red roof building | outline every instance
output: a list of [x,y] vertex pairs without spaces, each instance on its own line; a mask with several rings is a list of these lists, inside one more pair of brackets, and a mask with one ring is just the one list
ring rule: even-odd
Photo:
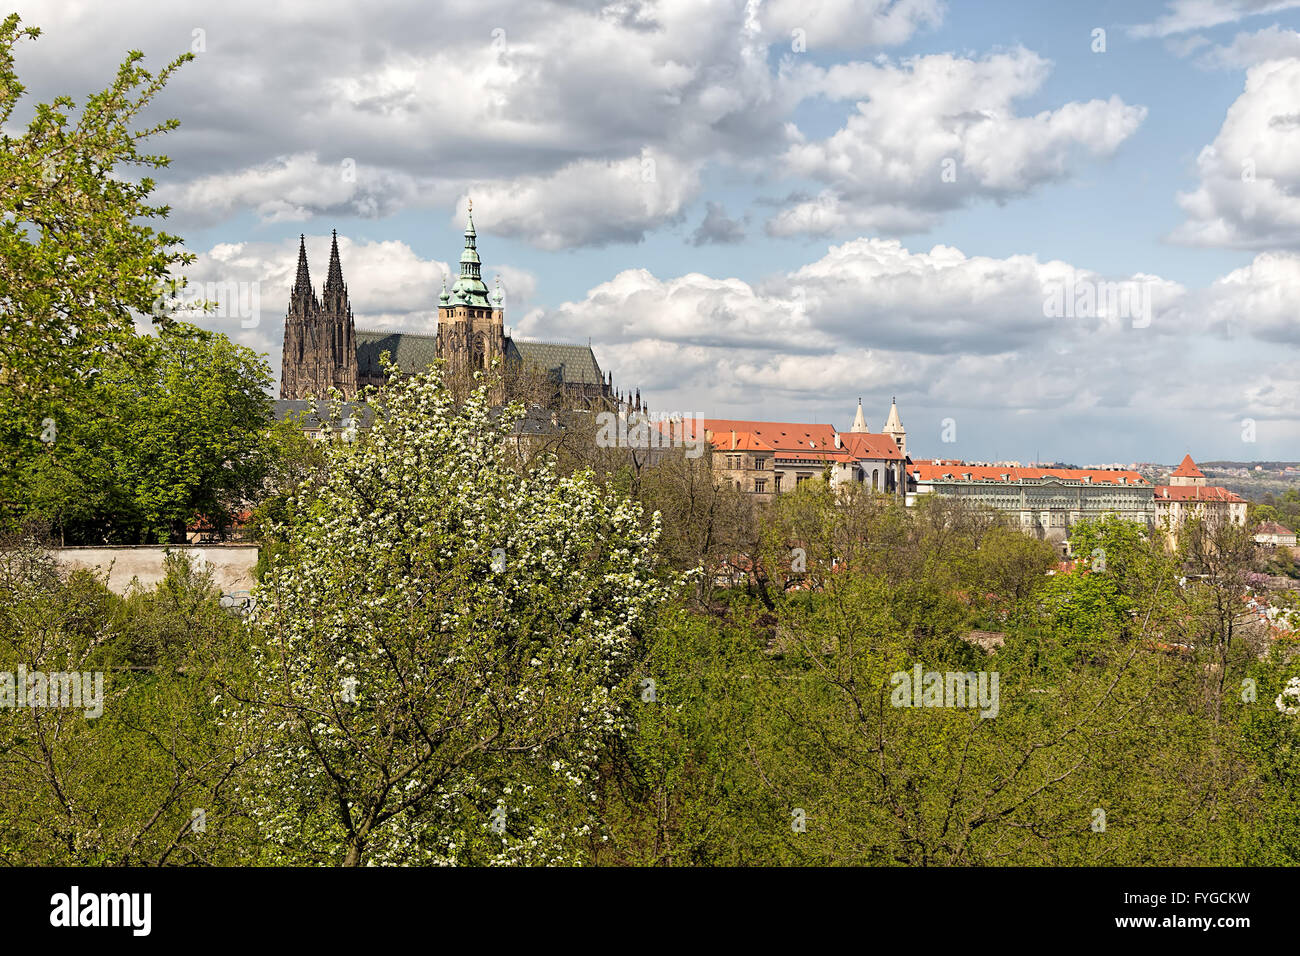
[[1211,522],[1226,522],[1245,525],[1248,503],[1238,495],[1223,487],[1208,485],[1208,480],[1188,453],[1171,475],[1168,484],[1155,486],[1155,496],[1157,524],[1164,529],[1171,547],[1176,546],[1179,530],[1190,519],[1197,518]]

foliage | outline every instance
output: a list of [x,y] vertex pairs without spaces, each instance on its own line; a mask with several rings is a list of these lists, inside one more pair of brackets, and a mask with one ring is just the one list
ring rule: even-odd
[[122,358],[107,358],[91,389],[97,411],[68,418],[53,440],[24,460],[17,470],[21,488],[15,508],[23,518],[42,518],[68,543],[140,543],[185,541],[186,526],[199,517],[219,532],[230,524],[249,498],[259,495],[273,455],[266,438],[270,420],[269,370],[264,360],[223,336],[178,323],[153,336],[135,338]]
[[87,572],[62,573],[47,551],[30,542],[10,540],[0,551],[0,656],[6,671],[102,673],[102,714],[84,707],[9,707],[0,711],[0,859],[10,865],[99,865],[228,864],[246,861],[251,830],[232,798],[231,783],[239,764],[231,728],[218,728],[213,700],[219,686],[239,678],[246,668],[239,622],[219,607],[210,582],[177,556],[169,562],[167,578],[154,590],[137,589],[120,598]]
[[[156,230],[149,222],[165,215],[168,209],[148,203],[155,186],[151,177],[132,174],[167,166],[167,157],[143,151],[149,140],[176,127],[175,119],[137,128],[143,112],[189,55],[178,58],[155,74],[142,67],[143,53],[132,51],[107,89],[89,96],[79,110],[69,96],[33,106],[31,118],[22,134],[0,136],[0,361],[0,377],[7,399],[0,407],[0,506],[7,506],[22,484],[17,465],[40,450],[41,436],[94,413],[93,384],[109,358],[125,358],[135,338],[135,318],[148,315],[166,325],[168,290],[175,291],[172,269],[194,258],[179,249],[180,238]],[[9,127],[25,91],[14,68],[15,51],[23,41],[38,38],[40,30],[22,25],[16,13],[0,21],[0,126]]]
[[243,789],[277,862],[571,862],[578,858],[582,837],[599,825],[590,808],[594,774],[607,739],[624,723],[633,655],[663,593],[655,580],[654,527],[644,528],[639,507],[605,491],[588,473],[559,478],[545,461],[522,473],[507,467],[510,415],[493,416],[486,382],[457,406],[435,372],[388,384],[380,417],[356,442],[330,444],[323,486],[300,518],[286,530],[288,551],[265,575],[259,594],[255,651],[259,679],[255,692],[227,710],[226,721],[255,727],[272,752]]

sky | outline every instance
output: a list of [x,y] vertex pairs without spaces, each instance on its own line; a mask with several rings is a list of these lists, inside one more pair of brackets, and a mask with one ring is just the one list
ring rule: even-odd
[[29,93],[5,130],[17,131],[36,102],[103,89],[131,48],[154,70],[185,51],[196,54],[160,95],[149,116],[182,122],[152,148],[173,158],[157,190],[196,261],[185,271],[195,290],[240,290],[219,312],[196,321],[266,355],[278,383],[283,321],[303,233],[315,283],[323,283],[334,229],[358,327],[434,331],[441,280],[457,267],[468,200],[472,198],[485,279],[500,280],[512,335],[591,345],[618,388],[639,390],[654,412],[850,425],[859,397],[874,430],[897,398],[912,457],[1103,463],[1300,459],[1300,0],[1189,0],[1076,3],[1038,0],[772,0],[333,2],[9,0],[42,37],[21,47],[16,68]]

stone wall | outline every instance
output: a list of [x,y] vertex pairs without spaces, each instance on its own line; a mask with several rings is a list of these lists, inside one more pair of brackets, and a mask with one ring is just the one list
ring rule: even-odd
[[223,594],[249,590],[254,584],[253,570],[258,558],[258,547],[254,545],[205,544],[196,546],[170,546],[65,547],[53,549],[59,565],[69,568],[96,568],[101,575],[108,573],[107,586],[116,593],[124,593],[135,578],[146,588],[151,588],[164,578],[164,557],[169,550],[188,553],[196,566],[205,566],[211,571],[214,583]]

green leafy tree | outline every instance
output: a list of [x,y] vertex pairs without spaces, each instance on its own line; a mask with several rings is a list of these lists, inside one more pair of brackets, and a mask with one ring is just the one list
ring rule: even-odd
[[22,491],[17,503],[26,516],[44,519],[68,542],[134,543],[185,541],[186,525],[201,516],[215,529],[226,528],[249,501],[259,497],[273,458],[268,366],[260,356],[220,335],[177,322],[154,336],[138,337],[125,357],[107,359],[92,389],[97,411],[69,417],[57,438],[25,460],[19,469]]
[[[195,572],[179,553],[168,558],[166,579],[155,589],[135,589],[123,598],[112,593],[89,572],[61,572],[49,552],[26,540],[0,542],[0,667],[11,679],[22,673],[30,685],[26,707],[9,698],[0,714],[0,860],[7,865],[126,865],[235,864],[250,862],[253,828],[242,814],[233,788],[239,764],[254,748],[232,742],[242,728],[218,725],[215,701],[223,688],[246,681],[247,641],[240,621],[220,607],[210,579]],[[52,686],[52,675],[82,674],[80,704],[69,694],[43,700],[31,682],[37,672]]]
[[[88,97],[79,110],[67,95],[38,105],[22,134],[0,136],[0,382],[7,399],[0,406],[0,506],[7,514],[20,486],[18,463],[33,455],[73,418],[94,413],[93,382],[109,358],[124,355],[135,339],[135,318],[149,314],[165,324],[174,268],[194,258],[179,249],[180,238],[156,230],[149,222],[167,214],[166,207],[149,204],[155,181],[134,174],[167,166],[167,157],[144,151],[148,140],[177,126],[175,119],[139,126],[140,116],[189,54],[180,57],[155,74],[143,68],[141,52],[130,52],[110,86]],[[38,28],[24,27],[16,13],[0,21],[0,127],[9,125],[25,91],[13,66],[17,45],[40,35]]]

